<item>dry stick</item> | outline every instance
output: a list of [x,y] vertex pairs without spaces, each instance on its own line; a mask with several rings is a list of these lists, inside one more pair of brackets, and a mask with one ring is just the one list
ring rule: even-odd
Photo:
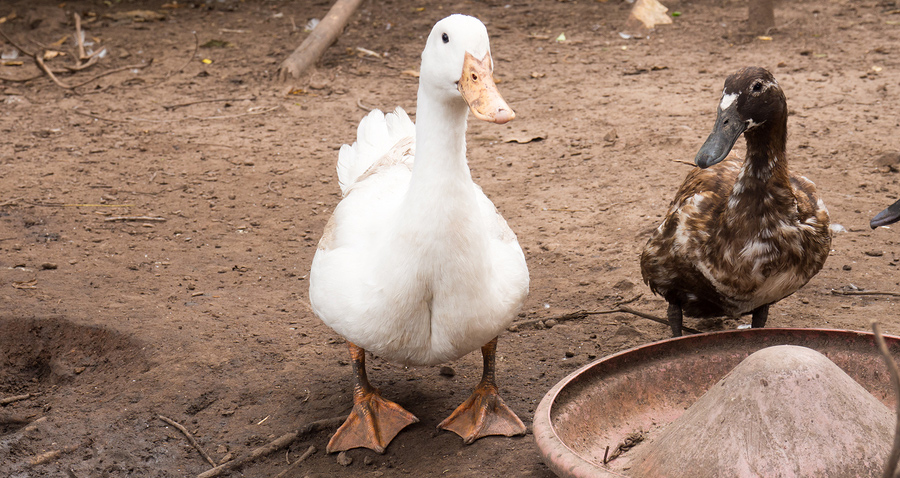
[[104,219],[105,222],[120,222],[124,221],[126,222],[130,221],[147,222],[164,222],[167,220],[163,217],[143,216],[115,216]]
[[[627,313],[653,321],[665,325],[670,325],[667,320],[627,307],[618,307],[613,309],[597,311],[590,311],[580,310],[560,316],[541,319],[531,319],[514,322],[511,326],[518,326],[535,324],[539,322],[544,322],[551,319],[560,322],[572,320],[580,320],[592,315],[603,315],[617,313]],[[697,334],[701,333],[700,331],[683,325],[682,330],[692,334]]]
[[17,401],[25,400],[32,397],[32,394],[28,393],[29,394],[18,395],[0,399],[0,406],[4,406],[13,403]]
[[900,372],[896,363],[891,356],[880,330],[880,327],[877,321],[872,321],[871,324],[875,337],[876,343],[888,369],[893,390],[897,400],[897,416],[895,426],[895,433],[893,447],[886,463],[883,475],[884,478],[891,478],[895,476],[895,472],[897,465],[900,460]]
[[96,80],[103,77],[116,73],[123,71],[134,69],[142,69],[151,66],[154,60],[151,58],[145,63],[125,66],[106,71],[80,83],[73,85],[72,88],[77,88],[83,86]]
[[326,15],[301,44],[281,65],[279,69],[279,76],[283,82],[291,78],[297,78],[311,66],[317,62],[327,48],[337,40],[352,15],[362,2],[362,0],[337,0]]
[[292,471],[297,469],[302,462],[317,451],[314,446],[310,445],[308,449],[293,463],[291,464],[285,469],[275,476],[275,478],[282,478]]
[[276,105],[276,106],[268,108],[261,109],[256,111],[249,111],[245,113],[230,115],[208,116],[204,117],[196,116],[185,116],[184,119],[211,120],[228,119],[249,116],[266,114],[279,109],[283,106],[281,105]]
[[844,291],[831,289],[831,294],[835,295],[858,296],[873,295],[900,296],[900,293],[895,292],[883,291]]
[[74,16],[76,32],[76,41],[78,49],[79,60],[84,60],[88,58],[85,52],[83,40],[82,36],[81,23],[81,17],[77,12],[72,15]]
[[32,57],[38,66],[52,81],[62,88],[71,90],[75,88],[74,86],[70,86],[64,83],[56,77],[52,71],[45,64],[41,54],[37,54]]
[[176,428],[183,433],[191,444],[211,466],[215,467],[216,463],[206,452],[187,429],[180,424],[162,415],[158,415],[158,418]]
[[236,459],[225,463],[198,475],[197,478],[211,478],[219,476],[224,473],[241,467],[261,457],[266,456],[292,444],[296,440],[306,435],[323,429],[337,427],[345,421],[348,416],[341,416],[315,421],[307,424],[296,431],[285,434],[268,444],[253,450],[248,454],[246,454]]
[[28,464],[31,466],[35,466],[47,463],[55,460],[64,454],[70,453],[78,449],[80,445],[71,445],[66,447],[45,452],[35,456],[28,460]]
[[[195,40],[195,44],[192,53],[185,63],[178,69],[173,71],[183,72],[183,71],[193,60],[199,48],[199,38],[196,32],[192,31]],[[171,72],[166,75],[167,78],[173,73]]]
[[190,102],[178,104],[168,105],[163,105],[164,109],[168,110],[172,110],[177,108],[189,106],[203,103],[216,102],[244,101],[255,101],[257,98],[254,96],[249,98],[234,98],[212,99],[208,99],[198,100]]
[[6,34],[1,28],[0,31],[0,35],[9,43],[17,49],[22,52],[28,56],[35,57],[34,53],[32,53],[25,49],[20,45],[14,41],[8,36]]

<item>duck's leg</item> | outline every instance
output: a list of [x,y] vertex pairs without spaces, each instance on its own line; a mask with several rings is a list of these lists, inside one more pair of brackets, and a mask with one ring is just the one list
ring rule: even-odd
[[752,311],[751,324],[751,328],[763,328],[766,323],[770,304],[766,304],[757,308]]
[[470,444],[482,437],[492,435],[498,435],[511,436],[524,434],[526,430],[525,425],[505,403],[499,395],[497,386],[495,382],[495,358],[497,338],[495,338],[482,347],[483,361],[483,376],[470,397],[462,404],[446,419],[439,424],[439,428],[451,431],[462,437],[465,444]]
[[354,378],[354,406],[348,417],[329,442],[326,449],[327,453],[338,452],[360,447],[368,448],[382,454],[388,444],[403,428],[419,421],[416,417],[395,403],[382,398],[378,390],[371,386],[367,378],[365,367],[365,350],[348,341],[352,363]]
[[683,315],[681,305],[674,301],[668,303],[667,315],[667,319],[670,325],[674,337],[678,337],[682,336]]

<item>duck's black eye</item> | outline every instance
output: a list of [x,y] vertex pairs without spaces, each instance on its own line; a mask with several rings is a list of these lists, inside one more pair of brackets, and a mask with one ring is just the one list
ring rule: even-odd
[[757,82],[753,84],[752,89],[754,92],[758,92],[762,90],[762,84],[761,82]]
[[444,44],[449,43],[449,37],[446,32],[442,34],[442,40]]

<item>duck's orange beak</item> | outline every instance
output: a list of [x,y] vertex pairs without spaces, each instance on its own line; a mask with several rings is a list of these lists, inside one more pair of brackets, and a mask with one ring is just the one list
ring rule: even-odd
[[482,120],[502,124],[515,119],[515,114],[500,94],[492,77],[492,63],[490,53],[486,54],[482,60],[477,60],[467,51],[464,61],[462,75],[458,83],[458,89],[475,117]]

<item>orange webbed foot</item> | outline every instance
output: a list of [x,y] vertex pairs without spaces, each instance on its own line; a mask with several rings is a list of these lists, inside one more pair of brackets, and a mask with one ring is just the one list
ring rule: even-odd
[[395,403],[381,397],[377,391],[371,391],[355,401],[353,409],[346,420],[329,441],[326,449],[327,453],[338,452],[361,447],[370,449],[378,453],[384,453],[385,449],[394,437],[404,428],[419,421],[415,416]]
[[504,402],[497,392],[495,387],[486,387],[479,385],[470,397],[462,404],[446,419],[440,424],[439,428],[451,431],[463,438],[464,444],[470,444],[482,437],[493,435],[512,436],[525,434],[526,426]]
[[451,431],[462,437],[465,444],[470,444],[482,437],[493,435],[513,436],[524,434],[526,430],[525,425],[505,403],[499,395],[495,380],[495,361],[497,338],[495,338],[482,347],[483,363],[483,376],[470,397],[439,425],[439,428]]

